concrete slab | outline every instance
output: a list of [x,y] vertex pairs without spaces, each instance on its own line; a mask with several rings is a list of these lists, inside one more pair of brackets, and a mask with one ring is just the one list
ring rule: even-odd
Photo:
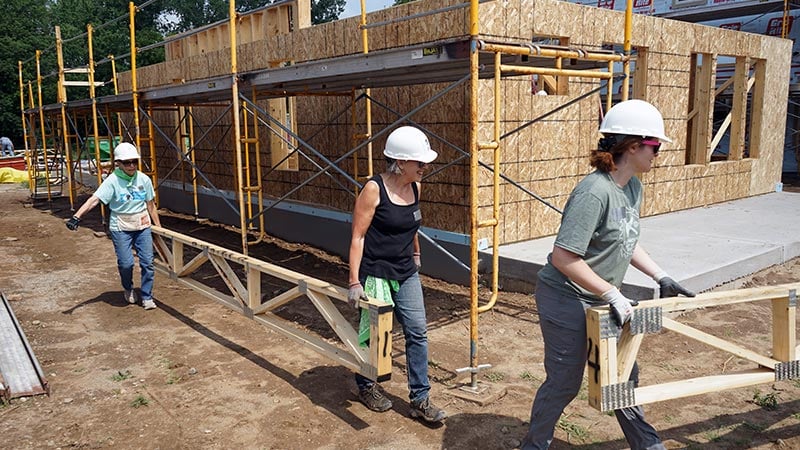
[[[750,198],[644,218],[641,222],[641,244],[663,269],[689,289],[703,291],[732,281],[770,266],[783,263],[800,255],[800,228],[795,224],[800,216],[800,193],[777,192]],[[545,263],[556,236],[544,238],[501,246],[501,277],[509,283],[520,281],[531,288],[535,285],[536,273]],[[623,293],[638,298],[657,297],[657,284],[631,267],[624,278]]]

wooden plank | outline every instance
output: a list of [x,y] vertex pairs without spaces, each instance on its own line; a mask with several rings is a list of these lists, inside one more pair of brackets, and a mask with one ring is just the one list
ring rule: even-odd
[[[373,303],[369,305],[370,323],[370,337],[369,360],[370,366],[375,369],[374,377],[369,378],[382,381],[391,376],[392,362],[391,356],[392,346],[393,309],[385,305],[379,306]],[[373,319],[377,316],[377,320]]]
[[[587,360],[588,392],[588,398],[589,404],[597,409],[602,411],[602,386],[616,383],[617,375],[616,364],[611,365],[610,360],[616,361],[616,338],[610,339],[601,339],[601,314],[608,314],[607,307],[604,311],[598,307],[587,310],[587,346],[588,356]],[[613,352],[613,357],[608,356]]]
[[184,264],[184,250],[183,243],[174,239],[172,242],[172,263],[169,265],[174,273],[179,273],[183,270]]
[[618,344],[617,351],[618,362],[617,371],[619,380],[623,381],[627,381],[630,377],[640,347],[644,337],[643,333],[632,335],[630,332],[630,325],[626,324]]
[[342,349],[327,342],[318,337],[309,334],[297,329],[288,322],[283,320],[272,314],[255,316],[254,319],[263,325],[279,332],[305,347],[315,351],[320,354],[329,358],[341,365],[357,372],[361,372],[361,364],[355,357]]
[[754,64],[754,77],[755,79],[751,101],[749,140],[749,158],[760,158],[761,154],[761,144],[763,140],[762,136],[766,135],[763,129],[765,105],[764,104],[766,84],[766,60],[756,60]]
[[699,294],[695,297],[691,298],[687,297],[672,297],[647,301],[646,307],[661,307],[664,313],[682,311],[687,311],[695,309],[724,305],[728,305],[747,302],[765,300],[771,300],[779,298],[787,297],[790,290],[800,290],[800,282],[772,286],[758,287],[729,291],[711,292]]
[[206,251],[202,251],[197,255],[187,264],[179,271],[176,271],[178,277],[184,277],[192,273],[207,261],[208,261],[208,254]]
[[342,300],[347,300],[347,290],[337,286],[273,264],[268,263],[216,245],[170,230],[161,227],[153,226],[153,231],[166,237],[179,240],[210,255],[218,255],[242,265],[248,264],[264,273],[296,284],[300,281],[306,282],[308,288]]
[[247,266],[247,283],[248,305],[252,311],[261,305],[261,272],[254,268]]
[[174,267],[174,262],[170,251],[168,246],[160,236],[153,235],[153,239],[154,247],[156,251],[159,255],[169,267]]
[[712,335],[678,322],[667,317],[662,317],[662,324],[664,328],[684,335],[705,344],[730,353],[741,358],[754,362],[766,368],[773,369],[780,361],[759,354],[755,352],[724,340]]
[[755,369],[736,373],[709,376],[690,379],[637,388],[633,391],[637,406],[641,405],[707,393],[716,392],[766,383],[773,382],[775,378],[773,370],[763,369]]
[[783,362],[792,361],[797,359],[796,324],[796,309],[788,297],[772,301],[773,333],[773,357]]
[[259,307],[254,309],[254,314],[261,314],[265,312],[271,311],[295,299],[304,295],[298,286],[296,286],[286,291],[264,303]]
[[247,304],[249,297],[243,285],[236,274],[230,266],[225,258],[218,255],[209,254],[209,259],[216,269],[222,279],[228,287],[235,298],[243,304]]
[[342,315],[327,296],[309,290],[306,295],[311,301],[322,316],[342,341],[351,354],[361,354],[362,350],[358,343],[358,333]]

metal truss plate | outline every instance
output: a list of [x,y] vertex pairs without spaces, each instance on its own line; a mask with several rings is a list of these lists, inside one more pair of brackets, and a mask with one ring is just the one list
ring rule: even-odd
[[797,294],[796,289],[791,289],[788,296],[789,300],[789,307],[796,307],[797,305]]
[[662,307],[657,307],[639,308],[635,310],[630,323],[630,330],[631,334],[642,334],[655,333],[661,330],[662,326]]
[[777,381],[795,379],[800,379],[800,360],[792,360],[794,361],[782,362],[775,365],[775,380]]
[[611,314],[605,314],[600,316],[600,338],[604,339],[620,337],[621,329],[613,318]]
[[615,410],[636,405],[635,404],[634,385],[634,381],[627,381],[627,382],[609,385],[601,387],[601,411],[608,411]]

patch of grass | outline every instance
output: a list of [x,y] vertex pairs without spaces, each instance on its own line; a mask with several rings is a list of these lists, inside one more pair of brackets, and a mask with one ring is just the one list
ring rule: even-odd
[[149,400],[145,397],[142,395],[138,395],[130,404],[130,406],[134,408],[138,408],[142,406],[148,406],[149,404]]
[[667,414],[669,415],[665,415],[664,420],[666,423],[670,423],[671,424],[675,422],[675,417],[671,415]]
[[751,432],[755,432],[759,433],[763,432],[767,427],[768,429],[768,425],[766,425],[751,423],[746,421],[741,424],[741,428]]
[[708,430],[703,433],[703,437],[709,442],[720,442],[723,438],[723,432],[724,428],[719,429]]
[[773,392],[765,394],[761,394],[759,390],[755,390],[753,397],[753,402],[759,406],[767,410],[773,410],[777,408],[778,404],[778,398],[777,394]]
[[505,374],[501,372],[487,372],[484,376],[488,381],[493,382],[499,382],[505,379]]
[[170,371],[170,373],[167,379],[166,383],[169,385],[175,384],[179,383],[182,379],[182,377]]
[[536,384],[540,383],[540,382],[539,378],[530,373],[529,371],[525,370],[520,374],[520,378],[522,379],[530,382]]
[[797,378],[792,381],[795,388],[800,388],[800,378]]
[[588,400],[588,383],[587,385],[585,378],[583,383],[582,381],[582,384],[578,394],[576,398],[579,400],[584,401]]
[[437,369],[441,369],[442,367],[442,363],[439,362],[432,359],[428,361],[429,368],[430,367]]
[[573,438],[577,439],[582,443],[586,442],[590,437],[589,431],[585,428],[575,423],[569,421],[567,416],[561,416],[559,420],[556,427],[567,433],[567,440],[570,444]]
[[795,413],[790,416],[797,420],[800,420],[800,413]]
[[131,378],[133,376],[129,370],[126,370],[122,371],[118,371],[114,374],[111,376],[111,380],[117,382],[118,382]]

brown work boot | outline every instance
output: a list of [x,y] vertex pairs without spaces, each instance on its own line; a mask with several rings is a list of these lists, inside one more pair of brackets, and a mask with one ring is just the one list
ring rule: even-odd
[[411,416],[414,418],[419,418],[428,423],[437,423],[443,421],[447,416],[446,412],[432,404],[427,397],[423,401],[411,403]]
[[388,410],[392,407],[392,403],[381,391],[377,384],[374,384],[369,387],[365,388],[359,390],[358,399],[369,409],[376,412],[383,412]]

